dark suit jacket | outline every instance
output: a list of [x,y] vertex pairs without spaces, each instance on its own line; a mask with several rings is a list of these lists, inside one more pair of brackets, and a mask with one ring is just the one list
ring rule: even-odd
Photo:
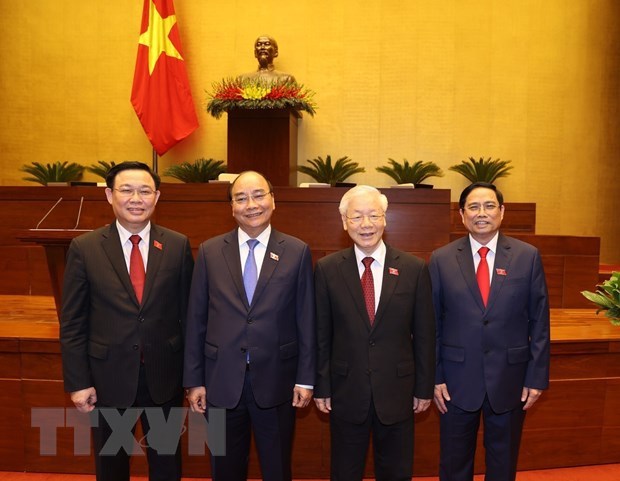
[[319,260],[316,267],[315,282],[317,305],[317,340],[318,348],[315,398],[331,397],[332,414],[352,423],[361,423],[367,418],[372,397],[379,420],[385,424],[393,424],[411,416],[414,396],[423,399],[433,398],[435,354],[435,327],[429,274],[423,260],[387,246],[382,289],[374,323],[371,328],[365,305],[357,263],[353,247],[330,255]]
[[97,392],[98,404],[119,408],[131,406],[136,396],[141,353],[142,349],[150,395],[156,403],[163,403],[172,399],[181,390],[183,350],[183,331],[193,264],[191,249],[187,237],[165,228],[151,224],[149,252],[142,307],[138,302],[132,286],[115,222],[72,240],[68,253],[64,282],[60,332],[65,390],[71,392],[94,386]]
[[453,404],[465,410],[474,411],[480,408],[486,394],[494,411],[501,413],[519,407],[522,387],[544,389],[548,387],[550,350],[549,307],[545,277],[540,256],[535,247],[500,233],[498,241],[488,305],[484,307],[475,276],[474,264],[468,235],[434,251],[430,263],[434,302],[437,318],[437,361],[436,384],[446,383]]
[[239,402],[246,372],[246,350],[250,351],[251,379],[253,393],[258,405],[265,408],[275,406],[291,400],[295,384],[313,385],[315,366],[315,322],[311,256],[308,246],[300,240],[272,229],[266,252],[251,306],[247,301],[242,276],[237,229],[209,240],[200,245],[193,277],[189,305],[184,376],[185,387],[206,386],[208,403],[225,408],[234,408]]

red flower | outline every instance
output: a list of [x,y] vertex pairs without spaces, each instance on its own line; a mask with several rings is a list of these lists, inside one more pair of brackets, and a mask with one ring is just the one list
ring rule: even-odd
[[293,86],[289,84],[280,84],[273,86],[271,92],[264,97],[268,99],[293,98],[303,98],[299,94],[301,89],[297,86]]

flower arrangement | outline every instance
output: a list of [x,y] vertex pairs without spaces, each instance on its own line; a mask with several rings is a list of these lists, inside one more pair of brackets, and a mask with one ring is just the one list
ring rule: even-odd
[[315,112],[316,105],[313,99],[314,92],[294,82],[272,82],[261,79],[252,79],[229,78],[213,84],[213,94],[209,94],[210,99],[206,107],[207,112],[216,118],[220,118],[223,113],[235,109],[278,109],[289,108],[304,111],[313,116]]

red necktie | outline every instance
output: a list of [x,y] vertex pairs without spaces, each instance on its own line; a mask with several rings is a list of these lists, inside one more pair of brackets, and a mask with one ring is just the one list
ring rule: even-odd
[[130,240],[133,245],[130,257],[130,278],[137,298],[140,303],[142,302],[142,298],[145,279],[145,271],[143,259],[138,245],[141,239],[140,235],[130,235]]
[[476,276],[479,288],[485,307],[486,307],[489,295],[490,289],[490,277],[488,264],[486,258],[487,254],[490,249],[484,246],[480,248],[478,252],[481,258],[476,272]]
[[361,282],[366,306],[371,325],[373,324],[375,317],[375,304],[374,281],[373,275],[370,267],[374,259],[371,257],[365,257],[361,262],[366,266],[361,278]]

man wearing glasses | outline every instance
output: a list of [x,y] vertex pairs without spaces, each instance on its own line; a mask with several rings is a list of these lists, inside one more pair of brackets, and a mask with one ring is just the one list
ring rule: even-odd
[[429,266],[433,284],[433,297],[437,320],[437,365],[434,401],[440,412],[440,480],[445,481],[472,481],[477,435],[481,416],[484,422],[484,444],[486,451],[486,479],[496,481],[514,481],[522,429],[526,411],[534,405],[549,382],[550,339],[548,294],[540,254],[535,247],[500,233],[499,229],[504,215],[503,196],[495,185],[479,182],[469,186],[461,193],[459,204],[462,221],[469,234],[433,252]]
[[[129,480],[129,455],[125,449],[135,444],[130,430],[122,430],[131,440],[123,439],[123,447],[118,448],[120,427],[115,433],[107,420],[116,419],[128,408],[161,408],[166,418],[172,407],[181,407],[183,398],[182,382],[183,334],[193,263],[190,245],[186,236],[154,224],[150,221],[159,197],[160,177],[145,164],[138,162],[124,162],[111,168],[107,176],[105,193],[116,218],[115,222],[73,239],[68,251],[64,281],[60,328],[64,384],[79,412],[88,413],[98,408],[98,425],[93,428],[97,480]],[[146,438],[150,480],[176,481],[181,479],[180,445],[150,436],[149,420],[142,410],[141,421]],[[115,415],[109,414],[112,409],[121,411]]]
[[381,240],[386,224],[387,198],[374,187],[360,185],[349,190],[342,197],[339,208],[344,229],[354,242],[354,246],[320,259],[316,265],[315,280],[317,315],[317,376],[315,390],[315,402],[319,410],[330,415],[331,447],[331,481],[362,481],[370,435],[373,440],[375,476],[378,481],[412,480],[414,413],[422,413],[430,406],[433,393],[435,360],[435,328],[429,272],[423,260],[387,245]]
[[263,479],[267,481],[291,481],[291,452],[296,408],[306,407],[311,400],[315,374],[315,314],[311,254],[308,246],[299,240],[273,229],[269,223],[276,206],[271,184],[260,173],[249,171],[240,174],[230,186],[229,193],[233,215],[239,227],[232,231],[209,240],[200,245],[192,281],[188,317],[184,377],[191,411],[203,413],[209,408],[226,408],[226,455],[211,457],[213,481],[228,480],[238,481],[247,479],[248,456],[252,431],[256,442]]

